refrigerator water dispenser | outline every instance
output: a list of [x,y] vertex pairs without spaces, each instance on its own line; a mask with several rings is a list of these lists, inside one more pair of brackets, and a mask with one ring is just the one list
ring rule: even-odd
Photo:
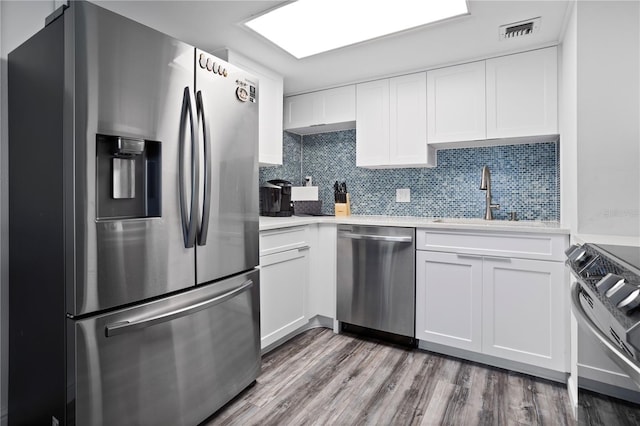
[[160,142],[141,139],[136,139],[117,136],[98,135],[96,150],[97,171],[96,188],[98,219],[118,219],[156,217],[160,217],[161,196],[161,146]]

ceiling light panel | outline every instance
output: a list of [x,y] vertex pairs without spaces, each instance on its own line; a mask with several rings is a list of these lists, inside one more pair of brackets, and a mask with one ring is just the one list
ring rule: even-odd
[[466,0],[298,0],[264,14],[244,24],[297,58],[301,58],[405,30],[468,13]]

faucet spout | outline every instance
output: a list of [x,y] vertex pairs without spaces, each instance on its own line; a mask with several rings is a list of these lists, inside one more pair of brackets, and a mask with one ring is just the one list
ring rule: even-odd
[[493,220],[493,216],[492,209],[499,209],[501,205],[492,203],[491,186],[491,176],[490,172],[489,167],[485,165],[482,169],[481,182],[480,186],[480,190],[486,190],[486,199],[485,220]]

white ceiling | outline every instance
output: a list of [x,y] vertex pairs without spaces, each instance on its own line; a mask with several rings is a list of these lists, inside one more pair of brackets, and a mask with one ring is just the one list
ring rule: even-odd
[[[151,0],[133,1],[93,0],[97,4],[208,51],[213,51],[225,47],[243,54],[284,76],[284,94],[293,94],[422,70],[556,44],[558,44],[571,0],[505,0],[499,1],[469,0],[470,15],[431,25],[298,60],[244,27],[241,23],[284,2],[280,1],[247,1],[243,0],[223,1],[155,1]],[[498,26],[541,16],[540,32],[517,40],[498,41]],[[361,17],[366,20],[366,9]],[[328,22],[327,31],[332,30]]]

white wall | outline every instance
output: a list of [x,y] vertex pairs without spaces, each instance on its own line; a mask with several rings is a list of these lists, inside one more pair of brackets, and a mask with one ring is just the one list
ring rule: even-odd
[[[632,244],[640,243],[640,34],[640,4],[636,1],[577,1],[567,21],[561,44],[560,79],[561,218],[563,225],[569,227],[574,241]],[[577,399],[577,376],[629,389],[638,389],[629,379],[624,379],[619,368],[607,358],[590,336],[579,330],[576,323],[571,321],[571,377],[569,381],[569,392],[574,403]]]
[[577,192],[577,64],[577,8],[574,2],[561,39],[559,67],[559,119],[561,139],[560,144],[560,172],[561,194],[561,210],[560,214],[562,225],[570,229],[573,235],[577,230],[578,205]]
[[[560,214],[562,225],[570,230],[573,235],[577,229],[577,86],[577,8],[574,1],[566,21],[564,31],[561,37],[559,68],[559,124],[561,137],[559,146],[560,150],[560,160],[561,208]],[[578,392],[577,324],[573,316],[570,316],[570,375],[567,382],[567,387],[571,403],[574,409],[574,418],[577,418]],[[565,273],[567,280],[569,275]]]
[[7,75],[7,55],[14,49],[44,26],[45,18],[54,11],[56,7],[63,3],[58,0],[38,1],[13,1],[1,0],[0,5],[0,148],[0,228],[1,232],[0,247],[0,330],[1,376],[0,396],[2,424],[6,424],[8,355],[7,347],[8,331],[8,196],[8,144]]
[[577,160],[578,234],[586,234],[633,237],[640,241],[640,32],[640,1],[578,1],[577,6]]

